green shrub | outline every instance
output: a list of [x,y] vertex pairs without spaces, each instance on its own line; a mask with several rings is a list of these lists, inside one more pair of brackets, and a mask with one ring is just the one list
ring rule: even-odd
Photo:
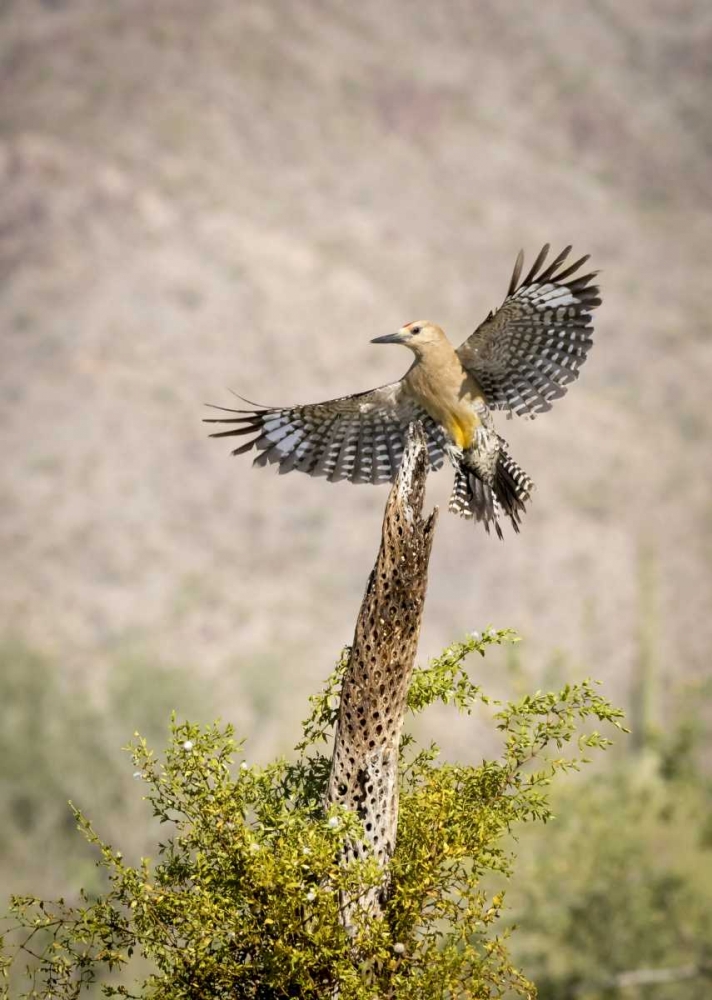
[[[322,810],[330,762],[315,745],[330,738],[345,657],[314,702],[296,758],[258,767],[242,759],[244,745],[235,741],[232,729],[174,722],[170,745],[160,761],[141,737],[130,748],[150,808],[168,830],[155,859],[132,866],[77,812],[80,828],[98,852],[109,890],[72,906],[25,897],[13,898],[5,969],[28,958],[28,978],[19,996],[74,998],[91,982],[102,978],[105,995],[173,1000],[234,998],[327,997],[337,994],[344,1000],[462,998],[534,995],[534,988],[510,963],[504,933],[498,931],[502,895],[487,893],[482,879],[493,872],[509,877],[514,862],[505,836],[522,824],[550,818],[548,787],[556,773],[577,768],[591,748],[603,748],[610,742],[595,731],[577,734],[577,725],[592,719],[620,726],[620,715],[586,682],[507,704],[489,703],[462,666],[467,655],[515,639],[509,632],[488,632],[452,646],[413,677],[409,703],[415,713],[440,700],[468,713],[479,703],[492,704],[494,723],[504,736],[501,757],[471,767],[440,763],[436,746],[419,748],[409,736],[402,743],[400,818],[396,851],[387,873],[389,891],[384,920],[360,918],[349,936],[339,920],[340,901],[381,882],[382,873],[372,859],[343,862],[344,842],[361,834],[358,819],[342,810]],[[133,992],[125,985],[132,957],[140,956],[151,965]]]

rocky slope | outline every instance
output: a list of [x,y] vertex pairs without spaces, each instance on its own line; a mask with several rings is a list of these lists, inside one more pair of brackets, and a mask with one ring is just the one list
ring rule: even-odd
[[[658,566],[661,646],[670,673],[704,671],[712,638],[712,510],[709,497],[712,356],[709,301],[711,19],[705,2],[503,4],[327,3],[53,0],[0,3],[0,425],[3,576],[0,627],[53,654],[71,682],[135,654],[192,666],[216,692],[216,707],[250,729],[261,719],[264,750],[290,742],[305,699],[349,634],[376,547],[385,490],[257,471],[205,436],[203,402],[230,403],[228,387],[264,402],[310,401],[368,387],[402,374],[409,360],[404,351],[369,346],[368,339],[421,315],[441,323],[458,342],[502,298],[517,249],[571,243],[603,270],[596,348],[571,394],[535,423],[505,425],[513,452],[539,487],[522,535],[500,544],[443,512],[435,545],[423,653],[485,623],[516,626],[527,638],[526,663],[538,673],[558,649],[570,657],[567,670],[592,672],[621,694],[637,657],[639,551],[651,547]],[[432,501],[445,502],[451,477],[443,472],[432,481]]]

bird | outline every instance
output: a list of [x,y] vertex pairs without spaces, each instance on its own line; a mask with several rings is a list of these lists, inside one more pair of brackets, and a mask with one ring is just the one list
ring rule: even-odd
[[256,449],[255,466],[277,463],[280,474],[295,470],[334,481],[377,484],[396,479],[410,423],[419,420],[424,431],[431,469],[439,469],[447,457],[456,471],[448,510],[482,525],[503,539],[501,522],[506,517],[518,533],[521,521],[535,484],[510,455],[507,443],[494,427],[494,410],[531,418],[550,409],[576,379],[592,345],[592,311],[602,303],[595,271],[580,274],[589,254],[564,267],[573,248],[569,245],[545,267],[551,245],[545,244],[523,280],[524,252],[519,251],[503,303],[488,316],[461,345],[455,349],[441,328],[430,321],[411,321],[394,333],[374,337],[372,344],[402,344],[414,354],[413,363],[402,379],[373,389],[313,404],[278,407],[264,406],[239,397],[250,409],[213,406],[231,416],[205,418],[208,423],[231,425],[209,436],[217,438],[243,436],[250,438],[232,451],[233,456]]

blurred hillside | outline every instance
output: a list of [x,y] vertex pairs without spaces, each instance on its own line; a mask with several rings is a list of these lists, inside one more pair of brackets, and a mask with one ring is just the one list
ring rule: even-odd
[[[515,456],[539,487],[521,536],[500,543],[443,514],[434,550],[423,653],[489,621],[524,633],[527,668],[542,670],[556,650],[606,682],[609,696],[623,698],[637,654],[639,552],[652,550],[658,577],[660,655],[671,673],[703,671],[712,639],[712,509],[709,492],[712,356],[708,305],[712,138],[712,15],[706,2],[469,3],[285,3],[171,0],[4,0],[0,5],[0,425],[3,576],[0,629],[52,658],[68,687],[101,698],[106,674],[126,657],[189,668],[209,694],[207,711],[235,719],[243,732],[260,732],[259,753],[291,745],[305,701],[348,639],[375,550],[385,491],[257,470],[205,436],[203,402],[232,403],[227,387],[267,403],[311,401],[369,387],[401,375],[410,362],[406,351],[369,346],[368,340],[421,315],[441,323],[457,343],[502,299],[517,250],[570,243],[603,270],[595,350],[570,395],[539,421],[505,426]],[[445,472],[432,480],[432,501],[445,503],[452,476]]]

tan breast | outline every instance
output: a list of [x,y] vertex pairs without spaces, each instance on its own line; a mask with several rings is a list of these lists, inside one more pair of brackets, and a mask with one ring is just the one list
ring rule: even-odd
[[483,398],[482,390],[475,380],[463,369],[455,352],[450,348],[450,352],[440,351],[419,358],[405,377],[405,381],[412,394],[433,419],[442,425],[458,447],[465,449],[471,445],[480,422],[477,412],[478,403],[481,409]]

